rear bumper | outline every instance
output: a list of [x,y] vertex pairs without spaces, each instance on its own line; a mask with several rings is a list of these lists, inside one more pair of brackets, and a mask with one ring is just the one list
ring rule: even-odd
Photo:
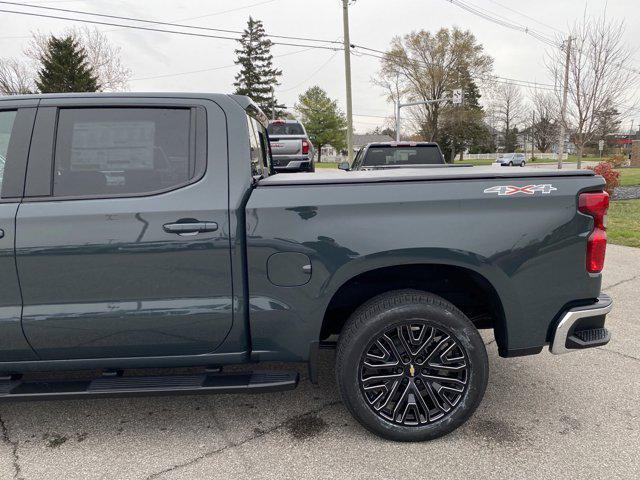
[[305,170],[309,168],[311,164],[311,160],[309,158],[305,158],[293,160],[282,159],[278,159],[274,157],[274,164],[273,166],[276,171],[288,171]]
[[561,317],[556,328],[549,348],[552,354],[561,354],[582,349],[595,347],[607,344],[611,337],[610,332],[604,328],[605,316],[612,310],[613,302],[609,295],[601,294],[594,304],[573,308],[566,311]]

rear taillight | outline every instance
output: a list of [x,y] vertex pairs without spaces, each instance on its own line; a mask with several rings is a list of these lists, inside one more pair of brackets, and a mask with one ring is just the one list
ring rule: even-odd
[[304,140],[302,140],[302,154],[307,154],[309,153],[310,145],[308,141]]
[[580,193],[579,200],[579,211],[594,218],[594,227],[588,238],[587,246],[586,267],[590,273],[597,273],[601,272],[604,266],[607,239],[606,230],[605,219],[609,205],[609,194],[605,192]]

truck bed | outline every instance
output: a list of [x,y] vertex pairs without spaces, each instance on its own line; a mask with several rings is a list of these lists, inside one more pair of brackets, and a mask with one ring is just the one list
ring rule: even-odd
[[590,170],[545,170],[538,168],[495,167],[489,166],[484,167],[468,166],[461,168],[453,168],[449,166],[443,166],[438,168],[402,169],[366,171],[323,170],[313,173],[302,174],[292,173],[279,173],[261,180],[259,186],[305,185],[340,184],[415,181],[458,180],[473,179],[523,179],[527,178],[593,176],[594,172]]

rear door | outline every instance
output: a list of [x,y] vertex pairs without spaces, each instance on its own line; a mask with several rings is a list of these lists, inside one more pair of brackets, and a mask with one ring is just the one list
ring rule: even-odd
[[15,260],[15,222],[23,191],[27,157],[36,109],[37,101],[10,101],[2,100],[0,104],[0,362],[32,360],[38,359],[24,337],[20,323],[22,304]]
[[28,166],[25,198],[17,217],[16,254],[24,305],[22,323],[26,337],[42,359],[185,356],[213,353],[223,341],[232,326],[232,303],[228,208],[226,125],[222,110],[214,102],[178,99],[128,98],[72,99],[43,99],[38,112]]

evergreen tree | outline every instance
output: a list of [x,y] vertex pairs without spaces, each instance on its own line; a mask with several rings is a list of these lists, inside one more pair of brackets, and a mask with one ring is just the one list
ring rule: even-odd
[[43,93],[93,92],[99,89],[97,78],[89,65],[84,49],[80,47],[77,41],[71,35],[60,39],[52,35],[40,58],[41,68],[38,72],[36,83],[38,90]]
[[[273,94],[273,90],[278,84],[278,77],[282,74],[281,70],[275,68],[272,63],[273,57],[270,52],[272,43],[265,35],[265,31],[262,22],[249,17],[247,26],[239,41],[241,45],[235,52],[237,56],[235,63],[241,66],[240,72],[236,75],[234,84],[236,94],[249,96],[268,116],[278,116],[282,114],[282,109],[278,105]],[[272,113],[272,107],[275,103],[276,111]]]
[[339,109],[335,100],[330,99],[325,91],[317,86],[310,88],[299,96],[298,101],[295,106],[296,110],[301,114],[301,119],[309,136],[310,141],[316,146],[318,153],[318,161],[321,161],[321,150],[324,145],[331,145],[338,151],[343,149],[346,144],[346,120],[343,113]]

